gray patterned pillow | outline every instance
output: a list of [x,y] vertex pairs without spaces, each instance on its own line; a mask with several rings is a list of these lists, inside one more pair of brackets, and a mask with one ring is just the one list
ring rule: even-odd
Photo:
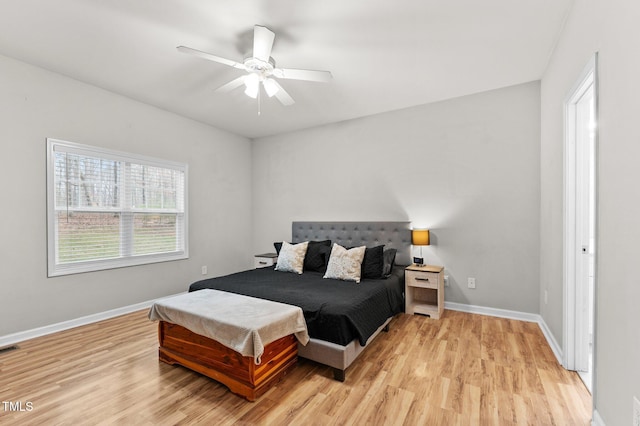
[[287,272],[293,272],[298,274],[302,274],[304,261],[308,246],[308,242],[304,242],[293,245],[287,242],[283,242],[278,258],[275,270]]
[[359,282],[361,278],[361,265],[364,257],[366,246],[356,247],[348,250],[340,245],[334,243],[331,252],[326,272],[323,278],[328,278]]

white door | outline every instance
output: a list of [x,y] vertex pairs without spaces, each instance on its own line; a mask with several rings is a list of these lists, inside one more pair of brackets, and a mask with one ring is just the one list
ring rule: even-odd
[[596,210],[595,206],[596,136],[596,57],[590,63],[565,102],[565,125],[566,129],[565,152],[565,301],[565,344],[566,352],[565,367],[579,372],[588,389],[591,390],[593,373],[595,261],[596,245],[595,222]]

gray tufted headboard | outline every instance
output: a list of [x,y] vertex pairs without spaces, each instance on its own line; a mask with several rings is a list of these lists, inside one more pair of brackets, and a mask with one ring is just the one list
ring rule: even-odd
[[411,264],[411,239],[410,222],[292,222],[292,243],[314,240],[324,240],[328,239],[345,247],[352,247],[364,245],[371,247],[383,244],[387,247],[397,249],[396,264],[405,265]]

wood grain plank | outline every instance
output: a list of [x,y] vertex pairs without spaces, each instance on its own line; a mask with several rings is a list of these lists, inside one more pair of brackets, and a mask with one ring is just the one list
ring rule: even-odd
[[4,425],[44,424],[215,424],[219,425],[308,424],[502,425],[507,424],[538,425],[588,425],[591,418],[591,398],[576,374],[560,367],[537,324],[446,310],[440,321],[423,316],[398,315],[391,323],[389,332],[381,334],[349,369],[344,383],[333,380],[331,368],[301,358],[296,368],[255,402],[251,403],[229,392],[225,386],[188,369],[157,362],[157,324],[149,321],[144,310],[131,314],[19,343],[20,349],[0,355],[0,395],[4,401],[32,401],[34,410],[27,412],[0,411],[0,423]]

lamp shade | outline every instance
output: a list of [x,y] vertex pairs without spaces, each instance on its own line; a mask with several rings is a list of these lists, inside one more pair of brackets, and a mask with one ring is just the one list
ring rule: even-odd
[[259,88],[260,80],[257,74],[252,73],[247,75],[244,79],[244,83],[246,87],[245,92],[246,95],[252,98],[256,99],[258,94]]
[[430,245],[429,233],[429,229],[414,229],[411,231],[412,245],[421,246],[425,246]]
[[268,96],[271,97],[273,96],[279,91],[279,87],[277,83],[273,80],[274,79],[268,78],[263,81],[263,85]]

